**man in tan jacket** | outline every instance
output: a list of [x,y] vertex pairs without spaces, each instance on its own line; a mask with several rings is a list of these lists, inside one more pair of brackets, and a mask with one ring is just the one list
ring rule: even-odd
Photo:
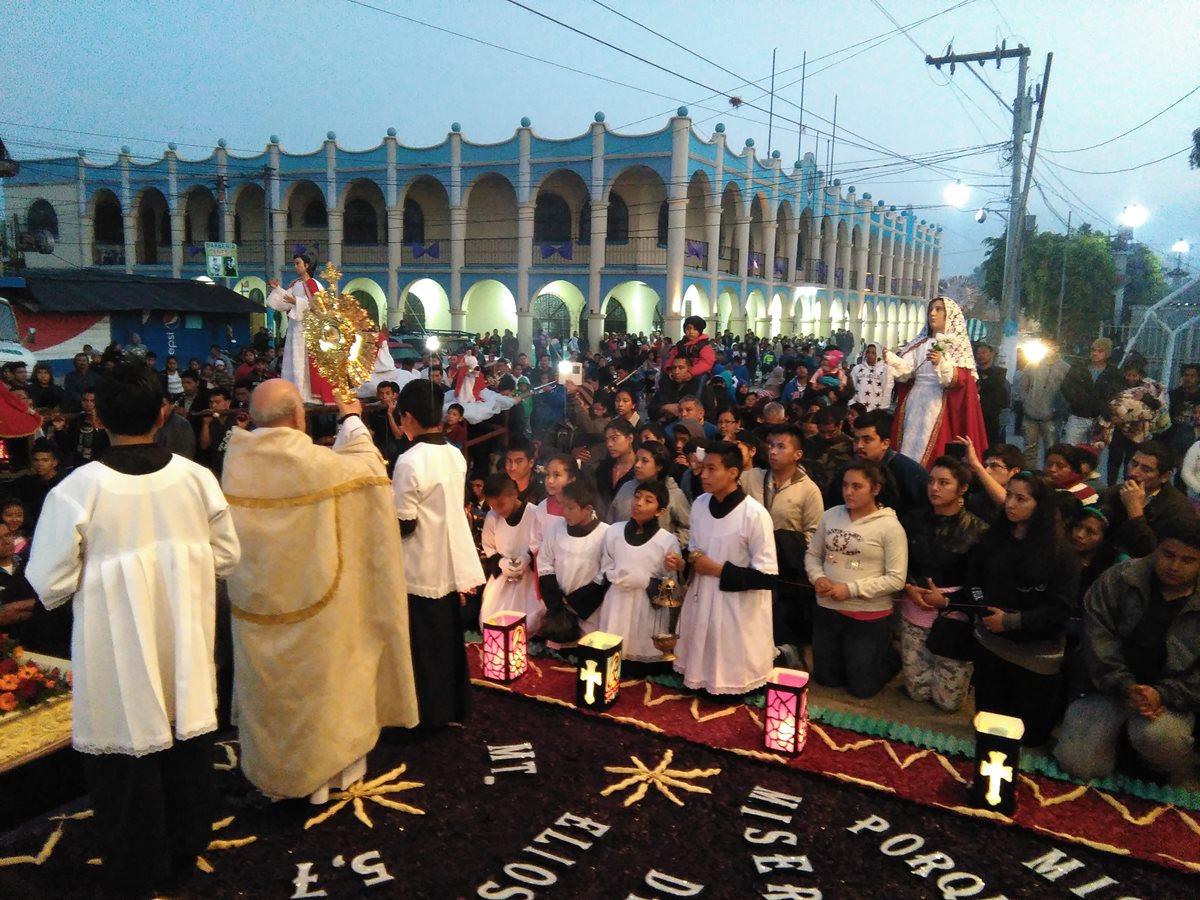
[[362,419],[359,401],[339,402],[339,431],[333,450],[315,445],[305,432],[305,410],[294,384],[275,378],[256,387],[250,402],[255,431],[236,430],[227,452],[222,483],[244,550],[241,563],[229,578],[239,733],[244,774],[264,793],[273,798],[308,797],[313,803],[325,803],[330,789],[344,788],[366,775],[366,754],[375,746],[382,726],[416,726],[417,706],[410,651],[407,601],[400,537],[384,463]]

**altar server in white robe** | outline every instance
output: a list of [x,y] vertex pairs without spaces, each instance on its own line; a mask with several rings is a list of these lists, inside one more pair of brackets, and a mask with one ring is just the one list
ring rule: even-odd
[[668,488],[660,480],[650,480],[638,484],[633,496],[630,520],[612,525],[606,535],[601,573],[611,583],[599,612],[599,630],[622,636],[624,657],[629,660],[646,662],[660,660],[663,653],[654,646],[652,637],[656,630],[655,614],[648,591],[652,581],[668,574],[667,559],[680,557],[680,545],[674,535],[659,525],[659,515],[669,502]]
[[442,388],[424,378],[408,382],[397,399],[401,428],[413,444],[397,458],[393,478],[393,497],[401,533],[408,594],[410,641],[421,726],[438,727],[465,720],[469,707],[470,686],[464,642],[460,593],[470,591],[484,583],[484,574],[465,512],[466,461],[461,451],[449,445],[441,428]]
[[[600,574],[605,537],[609,526],[598,519],[595,513],[595,490],[588,481],[577,479],[563,486],[559,495],[563,516],[551,518],[537,555],[538,585],[547,610],[541,636],[563,645],[597,629],[596,609],[604,598],[606,585]],[[546,486],[549,490],[552,477],[548,473]]]
[[727,442],[715,442],[707,448],[700,479],[705,492],[693,503],[688,562],[675,555],[668,557],[668,566],[680,571],[691,564],[692,576],[680,617],[676,667],[688,688],[705,690],[713,694],[742,694],[764,685],[773,666],[775,651],[772,636],[772,589],[777,579],[778,569],[771,516],[761,504],[745,495],[738,483],[744,461],[738,446]]
[[531,637],[539,633],[546,610],[538,597],[530,547],[535,514],[534,507],[520,499],[515,482],[505,473],[493,473],[485,481],[484,494],[490,509],[484,521],[482,540],[485,574],[489,575],[483,592],[480,616],[481,622],[504,610],[526,614],[527,633]]
[[104,375],[96,389],[96,413],[112,439],[102,462],[78,468],[48,494],[34,537],[26,576],[47,609],[74,601],[72,739],[83,758],[100,847],[89,853],[105,860],[96,874],[112,896],[133,896],[188,876],[212,836],[212,733],[217,729],[214,651],[216,620],[216,577],[227,574],[239,561],[240,549],[227,503],[211,471],[154,445],[162,405],[159,378],[142,363],[123,363]]

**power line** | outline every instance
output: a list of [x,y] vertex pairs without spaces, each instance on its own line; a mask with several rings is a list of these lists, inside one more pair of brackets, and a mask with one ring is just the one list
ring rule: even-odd
[[1191,151],[1193,146],[1189,145],[1158,158],[1133,166],[1112,170],[1087,170],[1077,169],[1057,163],[1058,168],[1077,174],[1092,175],[1106,175],[1119,174],[1134,171],[1160,163],[1177,156]]
[[1096,149],[1114,142],[1141,129],[1181,103],[1200,90],[1200,84],[1198,84],[1181,97],[1147,119],[1135,126],[1111,138],[1101,142],[1083,147],[1066,150],[1051,150],[1047,148],[1046,152],[1058,154],[1071,154]]

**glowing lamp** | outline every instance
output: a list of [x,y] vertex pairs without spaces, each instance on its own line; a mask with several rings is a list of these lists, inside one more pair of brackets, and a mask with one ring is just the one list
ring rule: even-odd
[[947,185],[943,193],[943,197],[948,204],[956,208],[962,208],[966,203],[970,195],[970,188],[962,184],[961,180],[956,180],[953,184]]
[[524,675],[527,669],[527,639],[526,616],[516,611],[502,610],[482,622],[483,656],[483,678],[500,683],[509,683]]
[[425,348],[431,353],[436,353],[440,347],[440,342],[437,336],[430,336],[426,339]]
[[1026,360],[1029,364],[1036,365],[1040,363],[1047,355],[1048,349],[1045,343],[1038,339],[1034,339],[1025,342],[1020,346],[1023,352]]
[[969,795],[972,806],[1011,816],[1016,806],[1016,777],[1019,771],[1021,739],[1025,730],[1022,719],[990,712],[979,712],[974,719],[976,735],[975,747],[974,776]]
[[557,366],[557,370],[560,375],[567,376],[572,373],[572,364],[570,360],[561,360]]
[[809,674],[803,671],[785,668],[774,668],[771,673],[766,692],[765,711],[764,741],[766,749],[794,756],[804,749],[808,733],[807,697]]
[[603,711],[615,704],[619,690],[623,641],[619,635],[596,631],[579,639],[576,650],[578,661],[576,704],[580,708]]

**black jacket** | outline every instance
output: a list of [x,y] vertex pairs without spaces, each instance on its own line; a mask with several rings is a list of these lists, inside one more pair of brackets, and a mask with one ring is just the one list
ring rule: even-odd
[[1125,386],[1120,371],[1114,364],[1108,364],[1098,377],[1093,380],[1090,367],[1085,361],[1072,366],[1062,383],[1061,392],[1067,403],[1071,415],[1083,418],[1091,419],[1107,414],[1109,401]]
[[1106,490],[1101,501],[1112,525],[1111,532],[1115,546],[1134,557],[1146,557],[1156,549],[1159,534],[1165,529],[1182,522],[1195,521],[1197,514],[1189,501],[1178,489],[1168,483],[1161,488],[1158,493],[1146,500],[1144,516],[1134,519],[1130,519],[1119,496],[1119,485],[1115,485]]

